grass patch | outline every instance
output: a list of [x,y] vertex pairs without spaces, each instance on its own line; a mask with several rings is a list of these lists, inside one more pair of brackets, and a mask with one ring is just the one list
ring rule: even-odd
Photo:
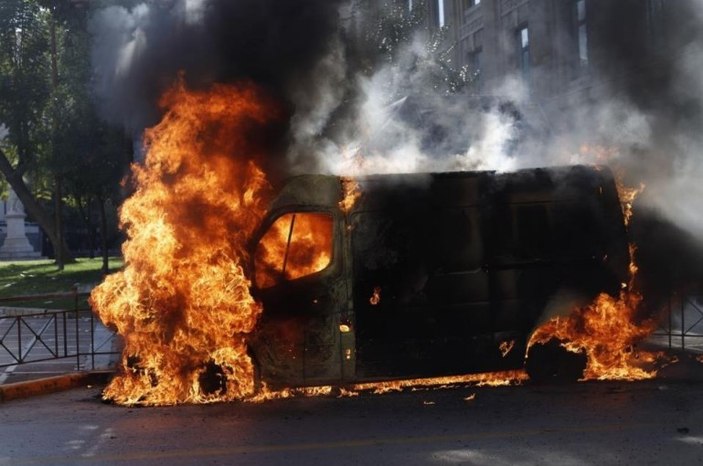
[[[0,262],[0,298],[41,294],[64,293],[71,292],[74,286],[78,286],[79,291],[88,291],[103,280],[101,258],[90,259],[80,258],[74,264],[66,264],[64,271],[59,271],[52,260],[41,260]],[[29,307],[51,309],[72,309],[74,305],[73,299],[43,299],[39,301],[26,301],[6,303],[0,303],[0,306],[17,307]],[[114,272],[123,266],[122,258],[111,257],[109,261],[110,272]],[[79,303],[80,307],[88,305],[84,297]]]

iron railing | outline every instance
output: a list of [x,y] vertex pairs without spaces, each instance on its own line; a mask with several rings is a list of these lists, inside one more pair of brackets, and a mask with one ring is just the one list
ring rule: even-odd
[[[0,369],[25,364],[75,358],[75,370],[88,369],[93,370],[97,369],[96,358],[103,356],[107,358],[119,353],[116,348],[116,333],[102,325],[87,305],[83,304],[89,293],[80,293],[76,290],[68,293],[58,293],[4,298],[0,298]],[[29,309],[11,306],[18,303],[28,304],[47,300],[65,300],[70,302],[71,309],[60,310],[36,308]]]
[[693,294],[684,296],[674,295],[670,299],[666,317],[662,323],[662,327],[652,335],[660,341],[664,340],[669,349],[676,349],[686,351],[699,352],[703,352],[703,295],[699,294]]
[[[119,340],[116,332],[103,326],[84,302],[89,293],[72,292],[0,298],[0,371],[9,367],[61,359],[75,359],[75,370],[93,370],[101,368],[96,359],[108,360],[119,354]],[[661,328],[652,336],[658,343],[671,349],[703,353],[703,295],[673,296]],[[42,302],[48,300],[69,300],[71,309],[57,310],[36,308],[30,309],[9,306],[18,303]]]

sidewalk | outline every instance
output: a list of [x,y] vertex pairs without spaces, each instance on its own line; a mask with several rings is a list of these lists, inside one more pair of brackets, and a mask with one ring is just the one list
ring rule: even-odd
[[106,384],[112,375],[113,371],[90,371],[88,372],[74,372],[52,377],[43,378],[27,381],[0,385],[0,403],[22,398],[47,394],[79,387],[81,386],[102,385]]

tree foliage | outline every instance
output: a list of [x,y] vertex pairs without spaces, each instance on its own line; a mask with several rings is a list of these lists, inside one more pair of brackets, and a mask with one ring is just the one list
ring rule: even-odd
[[[91,90],[90,38],[86,28],[86,9],[78,2],[67,0],[4,0],[0,5],[0,122],[7,130],[6,138],[0,140],[0,170],[19,197],[30,215],[42,228],[61,257],[71,258],[62,235],[61,206],[64,201],[79,208],[89,203],[98,203],[101,214],[101,232],[105,238],[105,204],[115,205],[119,191],[119,183],[129,159],[123,135],[101,123],[94,109]],[[94,221],[91,216],[86,216],[88,225]],[[47,202],[52,196],[54,200],[53,207]]]
[[49,79],[49,58],[47,52],[49,45],[49,15],[38,3],[30,0],[7,0],[0,3],[0,120],[8,129],[7,141],[14,147],[12,153],[15,157],[16,169],[22,176],[29,170],[37,168],[42,155],[46,152],[47,141],[46,120],[46,109],[51,93]]

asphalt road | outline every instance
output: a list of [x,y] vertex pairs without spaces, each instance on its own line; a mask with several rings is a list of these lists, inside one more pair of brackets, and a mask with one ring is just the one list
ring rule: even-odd
[[126,464],[131,465],[404,465],[427,464],[518,465],[541,464],[568,465],[595,464],[681,465],[703,463],[703,383],[660,381],[630,383],[590,383],[567,386],[468,387],[339,398],[305,398],[271,401],[260,404],[222,404],[157,408],[128,408],[100,403],[98,388],[87,388],[0,404],[0,465]]

